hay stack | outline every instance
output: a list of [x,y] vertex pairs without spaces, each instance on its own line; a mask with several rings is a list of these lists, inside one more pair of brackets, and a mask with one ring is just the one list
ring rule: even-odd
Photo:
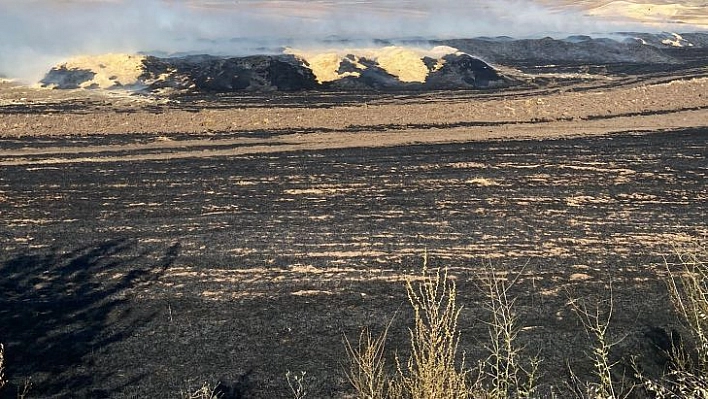
[[86,88],[109,89],[119,87],[139,85],[140,77],[144,72],[144,62],[146,57],[140,55],[118,54],[105,54],[94,56],[81,56],[73,58],[54,68],[50,72],[41,83],[47,87],[70,88]]

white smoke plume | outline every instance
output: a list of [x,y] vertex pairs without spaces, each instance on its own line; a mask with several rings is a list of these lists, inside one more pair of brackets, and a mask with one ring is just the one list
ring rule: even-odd
[[239,55],[277,51],[280,46],[314,46],[327,40],[344,39],[361,42],[377,39],[399,39],[412,38],[431,39],[505,35],[515,37],[562,36],[572,34],[595,34],[616,31],[619,25],[585,15],[580,10],[568,8],[549,8],[531,0],[487,0],[479,1],[445,0],[219,0],[212,1],[165,0],[0,0],[0,75],[35,82],[52,66],[72,56],[88,54],[147,52],[161,54],[171,54],[183,52]]

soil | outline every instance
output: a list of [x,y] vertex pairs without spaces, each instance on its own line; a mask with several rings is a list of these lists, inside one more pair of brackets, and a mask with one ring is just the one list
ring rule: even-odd
[[172,397],[219,380],[229,397],[262,398],[292,397],[284,374],[303,371],[311,398],[348,397],[353,393],[342,371],[347,361],[342,337],[356,339],[363,325],[380,332],[391,321],[388,348],[404,357],[412,313],[407,303],[404,280],[419,275],[425,255],[430,267],[447,267],[457,284],[462,348],[471,364],[484,357],[488,315],[478,281],[487,272],[518,280],[511,290],[523,328],[519,336],[528,356],[541,355],[541,392],[566,389],[569,365],[577,375],[591,379],[590,340],[568,305],[569,298],[614,302],[610,337],[618,342],[612,353],[620,372],[633,354],[649,376],[661,374],[666,361],[656,349],[663,331],[681,330],[666,291],[666,270],[678,269],[674,247],[706,238],[708,214],[708,73],[705,68],[641,74],[570,76],[551,70],[541,83],[508,90],[417,93],[309,93],[187,96],[164,98],[92,91],[47,91],[0,83],[0,321],[0,341],[5,344],[9,386],[0,395],[13,398],[25,379],[33,381],[30,397]]

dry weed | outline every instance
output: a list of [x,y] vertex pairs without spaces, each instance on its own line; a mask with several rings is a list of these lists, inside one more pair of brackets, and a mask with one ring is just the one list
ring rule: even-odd
[[385,343],[388,331],[388,327],[378,336],[375,338],[369,328],[364,328],[360,334],[357,347],[354,347],[345,335],[345,345],[348,356],[350,360],[350,367],[345,372],[350,383],[357,392],[357,398],[362,399],[383,399],[388,397],[389,378],[385,370]]
[[6,383],[4,373],[4,348],[3,344],[0,343],[0,389],[1,391],[5,384]]
[[394,382],[399,385],[393,389],[404,394],[402,396],[417,399],[430,399],[467,398],[471,388],[468,383],[470,370],[464,366],[464,355],[458,360],[458,348],[459,340],[458,321],[461,309],[456,302],[456,284],[448,276],[447,268],[443,273],[438,268],[432,273],[427,269],[427,256],[423,265],[422,280],[415,288],[409,279],[406,285],[409,301],[414,311],[414,327],[409,330],[411,349],[411,355],[404,365],[397,356],[396,361],[399,378]]
[[428,270],[426,256],[421,277],[415,285],[410,278],[406,284],[408,299],[414,311],[414,326],[409,329],[411,353],[407,361],[403,361],[396,355],[396,372],[387,375],[385,361],[385,344],[388,327],[376,338],[366,327],[361,333],[356,348],[345,336],[345,345],[350,361],[350,368],[346,373],[349,380],[356,391],[356,397],[360,399],[407,398],[414,399],[433,399],[466,398],[470,396],[469,371],[464,365],[464,356],[458,356],[459,333],[457,323],[461,309],[456,302],[456,285],[448,276],[446,269],[443,273],[439,268],[432,272]]
[[305,379],[306,371],[300,371],[299,375],[295,373],[288,370],[286,373],[286,379],[294,399],[302,399],[306,398],[308,393],[306,388]]
[[195,391],[184,393],[180,395],[182,399],[219,399],[223,396],[216,392],[216,388],[205,382],[200,388]]
[[505,276],[501,276],[490,266],[486,274],[482,276],[480,288],[487,296],[486,308],[490,316],[490,320],[484,322],[488,325],[489,343],[486,348],[489,353],[487,359],[479,364],[477,381],[475,385],[475,395],[489,399],[528,398],[533,397],[536,389],[538,367],[540,363],[539,355],[526,357],[523,353],[525,348],[518,344],[518,336],[522,328],[515,308],[516,298],[512,298],[509,293],[511,288],[515,285],[522,273],[510,273]]
[[571,387],[578,397],[592,399],[611,399],[628,398],[634,389],[634,385],[627,387],[622,384],[626,381],[623,377],[621,386],[613,377],[613,370],[618,363],[610,360],[610,352],[613,347],[621,342],[621,340],[612,340],[609,333],[609,329],[614,309],[612,288],[610,284],[609,298],[602,300],[598,299],[589,305],[587,299],[571,298],[568,303],[572,311],[577,315],[586,331],[593,341],[591,352],[587,354],[593,364],[595,381],[589,381],[580,379],[569,366],[568,368],[571,376]]
[[638,369],[637,376],[648,393],[659,399],[708,399],[708,260],[708,252],[705,242],[696,242],[682,247],[674,247],[682,269],[679,273],[672,271],[669,262],[665,262],[670,277],[667,285],[672,302],[690,336],[690,342],[682,341],[667,354],[671,361],[671,367],[659,381],[653,381],[644,377]]
[[355,348],[345,336],[345,345],[351,362],[347,377],[357,393],[359,399],[400,398],[423,399],[472,398],[497,399],[534,397],[536,387],[536,377],[539,361],[538,357],[523,358],[524,348],[518,344],[517,338],[521,329],[515,308],[515,300],[510,297],[509,292],[521,273],[512,278],[500,278],[491,268],[488,275],[482,277],[480,286],[489,300],[486,306],[492,318],[488,321],[490,343],[486,347],[490,354],[475,369],[466,367],[464,354],[459,353],[460,334],[458,324],[461,308],[457,302],[457,288],[453,279],[449,277],[447,269],[428,269],[425,257],[421,277],[415,285],[410,278],[406,283],[407,295],[414,312],[414,326],[409,329],[410,355],[406,362],[396,356],[396,372],[393,376],[386,373],[385,356],[385,344],[388,326],[380,336],[374,337],[368,329],[363,330]]

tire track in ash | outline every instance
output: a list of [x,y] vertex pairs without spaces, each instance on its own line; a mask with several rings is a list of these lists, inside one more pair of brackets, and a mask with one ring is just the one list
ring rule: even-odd
[[87,137],[76,136],[54,137],[38,136],[3,140],[3,147],[0,151],[0,167],[30,165],[57,165],[81,163],[94,164],[123,162],[170,161],[189,158],[210,158],[247,156],[257,154],[332,150],[365,147],[389,147],[412,145],[435,145],[449,143],[464,143],[483,140],[499,140],[544,139],[597,136],[632,132],[671,131],[683,129],[701,129],[705,127],[705,106],[667,111],[658,111],[589,117],[585,120],[572,120],[565,118],[554,120],[541,119],[528,122],[475,122],[432,124],[397,124],[349,126],[343,130],[326,128],[312,129],[284,129],[194,134],[112,134]]

